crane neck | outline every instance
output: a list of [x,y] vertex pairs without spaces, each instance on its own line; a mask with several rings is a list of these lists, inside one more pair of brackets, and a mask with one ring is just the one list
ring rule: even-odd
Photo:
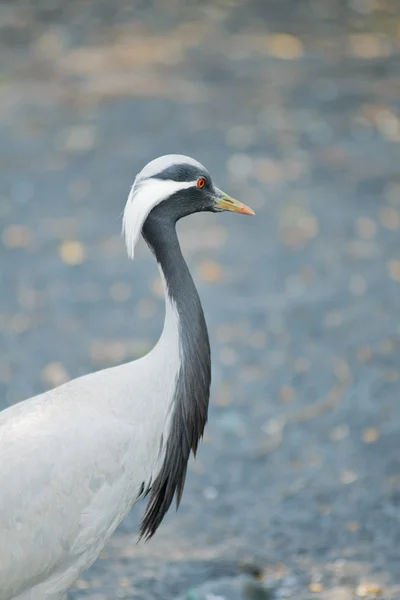
[[206,353],[209,359],[210,352],[207,328],[200,299],[188,267],[181,250],[174,222],[161,222],[149,215],[143,228],[143,236],[155,256],[162,275],[167,306],[166,315],[166,321],[169,317],[168,302],[172,302],[176,308],[179,319],[179,332],[183,357],[189,356],[194,344],[198,350]]
[[[184,485],[188,460],[191,450],[195,454],[207,420],[211,378],[211,364],[209,338],[200,299],[187,265],[182,254],[176,231],[175,221],[166,217],[160,210],[153,210],[147,218],[142,230],[143,236],[154,254],[164,278],[166,301],[166,314],[163,333],[160,340],[173,340],[178,335],[179,366],[172,403],[172,417],[162,467],[151,487],[150,500],[141,525],[141,535],[151,537],[157,528],[172,502],[174,495],[179,506]],[[166,353],[171,352],[173,344],[167,343],[161,346]]]

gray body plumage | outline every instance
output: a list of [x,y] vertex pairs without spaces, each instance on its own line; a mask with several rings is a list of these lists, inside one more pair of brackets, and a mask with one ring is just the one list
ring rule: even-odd
[[0,600],[41,600],[45,598],[59,598],[97,557],[117,526],[159,472],[165,451],[161,444],[162,439],[168,440],[168,416],[173,398],[179,355],[179,340],[173,338],[173,312],[154,351],[138,361],[76,379],[58,388],[13,407],[0,414],[0,453],[2,457],[0,475]]
[[[149,501],[139,534],[147,539],[154,534],[175,496],[179,503],[182,494],[190,451],[195,452],[206,425],[211,374],[208,336],[200,301],[180,249],[175,230],[176,221],[183,216],[201,210],[221,210],[212,203],[223,194],[215,189],[204,166],[187,157],[172,155],[149,163],[138,176],[129,196],[124,216],[124,227],[128,253],[133,257],[134,247],[141,232],[157,258],[165,289],[166,311],[163,331],[158,342],[151,352],[139,360],[78,378],[50,391],[11,407],[0,413],[0,600],[61,600],[80,574],[94,562],[118,525],[138,500],[148,495]],[[199,178],[206,178],[209,189],[202,192],[196,184]]]

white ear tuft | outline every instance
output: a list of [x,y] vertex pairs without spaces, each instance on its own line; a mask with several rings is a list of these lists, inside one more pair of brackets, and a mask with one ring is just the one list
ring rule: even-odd
[[124,211],[122,228],[125,239],[126,247],[128,255],[131,259],[134,259],[134,250],[139,238],[142,226],[151,209],[151,206],[145,214],[145,205],[135,201],[135,189],[136,179],[131,188]]
[[136,178],[134,183],[130,191],[123,215],[123,233],[125,237],[126,246],[129,257],[133,259],[135,247],[139,239],[145,221],[152,209],[162,201],[167,199],[172,195],[180,190],[188,188],[196,185],[196,181],[188,182],[178,182],[171,180],[164,180],[152,178],[144,180]]

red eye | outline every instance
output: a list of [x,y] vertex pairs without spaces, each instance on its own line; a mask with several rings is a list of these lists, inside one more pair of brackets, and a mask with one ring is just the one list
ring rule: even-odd
[[206,182],[204,178],[200,178],[197,182],[197,187],[201,189],[205,186]]

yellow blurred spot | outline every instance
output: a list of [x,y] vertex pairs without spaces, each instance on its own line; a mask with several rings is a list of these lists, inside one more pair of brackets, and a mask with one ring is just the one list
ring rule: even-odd
[[266,158],[262,159],[259,159],[254,162],[253,173],[255,178],[259,181],[263,183],[270,183],[279,182],[284,179],[283,167],[276,161]]
[[342,383],[348,383],[351,378],[351,371],[349,365],[346,360],[340,357],[333,358],[333,371],[337,379]]
[[218,342],[223,343],[228,343],[234,339],[235,335],[235,329],[233,325],[225,323],[221,323],[223,324],[218,325],[216,329],[216,338]]
[[140,318],[150,318],[154,317],[157,313],[157,305],[152,299],[148,298],[143,298],[137,306],[137,313]]
[[400,282],[400,260],[392,260],[387,263],[387,268],[390,278],[397,282]]
[[109,291],[111,298],[116,302],[124,302],[130,297],[131,293],[131,288],[127,283],[123,282],[117,282],[112,284]]
[[389,369],[385,372],[384,376],[385,380],[391,383],[397,382],[398,381],[400,377],[400,372],[395,369]]
[[331,513],[332,515],[332,507],[328,505],[321,505],[319,509],[320,514],[324,516],[329,516]]
[[325,318],[325,323],[326,327],[331,328],[337,327],[341,325],[343,321],[343,317],[339,310],[333,310],[328,312]]
[[370,59],[380,57],[389,56],[391,52],[390,42],[385,37],[376,35],[369,33],[358,33],[349,35],[349,47],[351,54],[363,59]]
[[334,146],[330,146],[323,150],[321,156],[324,162],[329,165],[333,168],[340,169],[346,165],[348,161],[348,156],[346,152],[342,148],[332,145]]
[[281,216],[281,236],[284,244],[294,249],[299,249],[303,247],[317,236],[319,231],[319,224],[314,214],[304,207],[300,206],[296,203],[292,203],[285,206]]
[[362,346],[357,349],[357,357],[360,362],[365,362],[372,359],[373,354],[372,347],[368,346]]
[[380,211],[379,218],[382,225],[386,228],[390,230],[396,230],[400,228],[400,213],[395,209],[391,207],[385,207]]
[[346,526],[347,530],[351,533],[355,533],[359,531],[360,531],[361,527],[360,523],[359,523],[355,521],[351,522],[348,522]]
[[308,358],[302,357],[300,357],[295,360],[294,368],[297,373],[303,373],[308,371],[311,367],[311,363]]
[[322,583],[318,582],[311,582],[309,586],[309,591],[312,593],[321,593],[324,589],[324,587]]
[[379,351],[381,354],[385,354],[385,355],[393,353],[395,348],[393,341],[389,339],[385,339],[387,340],[382,340],[379,345]]
[[[197,460],[190,461],[188,466],[189,472],[191,472],[197,475],[199,475],[204,474],[205,470],[204,466],[202,464],[199,459],[195,459]],[[132,592],[133,594],[133,589]]]
[[89,195],[91,188],[91,183],[87,180],[82,179],[78,180],[73,180],[69,186],[69,193],[73,200],[80,201]]
[[284,161],[283,170],[285,178],[290,181],[295,181],[299,179],[306,174],[307,170],[307,166],[304,161],[292,158],[293,159],[287,159]]
[[271,54],[277,58],[284,60],[295,60],[301,58],[304,53],[303,45],[300,39],[290,34],[278,34],[269,36],[268,45],[270,54]]
[[374,597],[378,597],[382,595],[382,588],[379,584],[373,583],[362,583],[356,588],[355,592],[357,596],[362,598],[367,597],[373,596]]
[[164,292],[163,283],[160,277],[156,277],[153,281],[151,285],[151,290],[154,295],[160,298],[164,298]]
[[337,442],[347,438],[349,434],[349,428],[347,424],[343,424],[337,426],[332,429],[330,433],[330,437],[332,440]]
[[377,113],[375,121],[376,126],[382,136],[391,141],[396,142],[400,142],[400,122],[397,116],[393,111],[386,107],[385,107]]
[[209,24],[205,21],[199,20],[197,21],[187,22],[178,26],[174,31],[173,37],[181,43],[183,47],[190,47],[198,45],[202,41],[209,31]]
[[364,443],[371,444],[369,443],[374,443],[378,441],[380,436],[380,432],[375,428],[368,428],[364,430],[362,438]]
[[8,322],[8,329],[14,333],[22,333],[30,329],[32,325],[32,319],[26,314],[18,313],[11,316]]
[[89,582],[83,579],[79,579],[75,582],[75,586],[76,588],[82,590],[91,588]]
[[61,54],[64,48],[63,37],[55,30],[49,30],[41,35],[38,39],[35,45],[35,49],[41,54],[47,58],[47,57],[51,56],[53,59]]
[[4,383],[10,380],[12,375],[12,370],[10,364],[6,363],[0,363],[0,382]]
[[92,343],[90,352],[92,361],[97,364],[102,365],[116,364],[119,363],[125,359],[127,355],[127,351],[126,344],[119,340],[100,340]]
[[354,483],[358,479],[358,475],[355,472],[351,471],[342,471],[340,475],[340,480],[342,484],[347,485]]
[[234,178],[239,179],[245,179],[249,176],[252,171],[253,167],[253,163],[252,158],[248,155],[244,153],[237,153],[230,156],[227,162],[227,170]]
[[248,339],[248,344],[252,347],[257,349],[261,349],[265,348],[267,341],[267,337],[265,332],[263,331],[256,331],[251,334]]
[[221,384],[218,388],[215,397],[215,402],[218,407],[225,407],[231,404],[233,396],[231,387],[226,384]]
[[59,255],[63,263],[64,263],[70,266],[75,266],[80,264],[84,262],[85,258],[85,249],[84,245],[80,242],[75,240],[71,240],[62,242],[59,247]]
[[351,276],[349,283],[349,289],[351,294],[354,295],[362,295],[365,293],[366,289],[366,281],[364,277],[358,274],[355,274]]
[[293,401],[295,394],[294,395],[294,390],[292,387],[288,386],[282,386],[279,392],[279,398],[281,402],[285,403],[289,403]]
[[4,230],[2,236],[2,241],[5,246],[12,249],[28,247],[31,236],[28,228],[24,226],[20,225],[11,225]]
[[254,366],[248,365],[250,366],[245,366],[240,368],[238,372],[239,379],[242,381],[253,381],[259,379],[263,379],[264,381],[267,379],[268,375],[265,367]]
[[223,348],[222,348],[220,352],[220,360],[222,364],[227,366],[231,366],[236,363],[238,358],[236,351],[231,347],[227,346]]
[[255,134],[255,129],[245,126],[241,125],[237,125],[229,129],[226,135],[226,141],[228,146],[243,150],[251,144],[254,138]]
[[69,153],[83,153],[91,150],[96,144],[96,128],[92,125],[78,125],[61,132],[59,139],[59,143],[62,149]]
[[392,182],[391,182],[386,186],[385,191],[385,197],[389,203],[393,205],[394,206],[400,206],[400,183]]
[[[393,109],[385,105],[365,104],[362,108],[362,112],[366,119],[375,126],[382,136],[392,142],[400,142],[400,121]],[[393,186],[393,190],[396,194],[396,183]],[[392,186],[389,183],[389,193]]]
[[201,278],[205,281],[209,283],[216,283],[220,281],[222,276],[222,269],[220,265],[214,261],[210,260],[205,260],[200,264],[199,269],[199,273]]
[[376,234],[376,224],[371,218],[367,217],[361,217],[356,220],[356,229],[358,234],[361,238],[366,240],[370,240],[374,238]]
[[42,371],[41,376],[45,384],[55,387],[61,385],[69,380],[69,376],[65,368],[62,363],[58,362],[52,362],[45,366]]

